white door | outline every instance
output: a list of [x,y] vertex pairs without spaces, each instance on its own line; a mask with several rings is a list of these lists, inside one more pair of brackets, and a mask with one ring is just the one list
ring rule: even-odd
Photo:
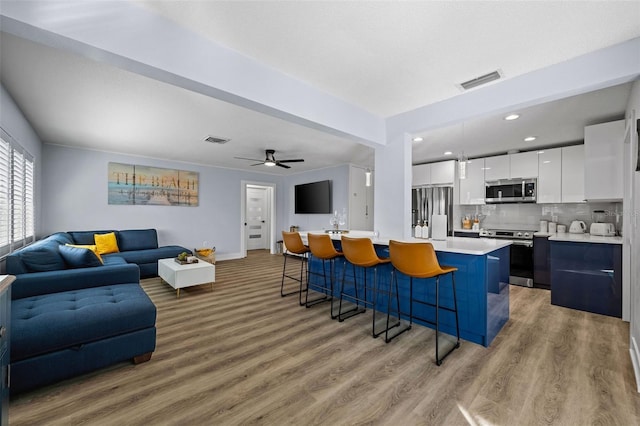
[[247,246],[247,250],[264,249],[268,248],[268,233],[269,213],[267,192],[267,188],[263,187],[254,187],[248,186],[246,190],[246,230],[245,234],[247,239]]

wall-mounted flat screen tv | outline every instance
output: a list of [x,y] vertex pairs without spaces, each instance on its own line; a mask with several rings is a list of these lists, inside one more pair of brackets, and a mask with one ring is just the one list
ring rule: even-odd
[[323,181],[301,184],[295,186],[295,214],[326,214],[332,212],[332,180]]

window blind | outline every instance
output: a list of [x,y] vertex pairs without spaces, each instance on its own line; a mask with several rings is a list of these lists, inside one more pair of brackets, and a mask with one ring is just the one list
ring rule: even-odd
[[33,158],[16,142],[7,133],[2,130],[0,141],[0,255],[6,254],[35,240],[34,169]]

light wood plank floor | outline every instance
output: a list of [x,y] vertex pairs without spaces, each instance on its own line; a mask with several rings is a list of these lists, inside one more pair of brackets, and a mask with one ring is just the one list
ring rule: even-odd
[[294,296],[280,298],[279,291],[282,257],[260,251],[251,253],[247,259],[218,262],[213,292],[208,285],[183,290],[179,300],[172,289],[158,279],[143,280],[143,286],[158,307],[157,348],[150,362],[135,366],[125,363],[15,397],[10,404],[10,425],[73,424],[127,425],[144,424],[270,424],[277,425],[336,424],[513,425],[547,424],[562,425],[640,425],[640,397],[636,392],[628,348],[628,325],[617,319],[551,306],[548,291],[511,286],[511,319],[489,349],[465,341],[439,368],[433,363],[434,331],[418,326],[390,343],[370,337],[370,313],[338,323],[329,319],[328,303],[306,309],[299,306]]

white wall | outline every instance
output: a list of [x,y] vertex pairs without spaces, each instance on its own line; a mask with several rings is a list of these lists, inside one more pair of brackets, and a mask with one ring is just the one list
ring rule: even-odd
[[[630,284],[631,301],[630,314],[630,350],[635,369],[637,389],[640,393],[640,172],[631,171],[631,176],[625,176],[625,180],[631,180],[631,200],[625,199],[625,233],[629,233],[631,246]],[[637,80],[633,85],[628,104],[626,117],[636,119],[640,118],[640,80]],[[638,135],[635,123],[628,123],[634,131],[632,137],[634,151],[638,149]]]
[[[191,248],[200,247],[205,239],[209,245],[215,245],[219,257],[236,257],[240,256],[241,180],[276,183],[276,202],[277,226],[282,229],[282,198],[278,196],[283,179],[278,176],[190,164],[112,153],[72,148],[45,144],[43,148],[43,164],[42,209],[44,213],[42,235],[59,231],[112,229],[157,228],[160,245],[176,244]],[[107,171],[109,161],[195,171],[199,173],[200,185],[200,198],[198,207],[109,205],[107,194]]]
[[288,230],[290,226],[294,225],[299,226],[301,231],[318,230],[323,230],[331,227],[330,222],[332,214],[294,214],[294,189],[295,185],[325,180],[332,180],[332,194],[333,198],[332,207],[340,213],[344,207],[348,211],[349,205],[348,201],[349,181],[349,165],[343,165],[335,167],[317,170],[310,172],[293,175],[286,178],[282,188],[282,211],[285,212],[283,227],[277,231],[276,238],[281,239],[280,230]]
[[[157,228],[160,245],[177,244],[190,248],[200,247],[205,239],[209,245],[215,245],[219,259],[240,257],[241,181],[276,183],[276,240],[281,238],[280,231],[297,224],[303,230],[329,228],[330,214],[294,215],[294,186],[298,184],[330,179],[333,183],[333,208],[341,211],[343,207],[348,208],[348,186],[349,166],[346,165],[283,177],[267,174],[212,167],[106,152],[81,149],[45,144],[43,148],[43,165],[42,208],[44,215],[41,236],[60,231],[110,229]],[[198,207],[137,206],[109,205],[107,193],[107,171],[109,162],[117,162],[187,170],[198,172],[200,181],[200,198]]]
[[38,172],[41,168],[42,161],[41,160],[42,142],[34,130],[3,85],[0,84],[0,126],[10,137],[21,145],[27,152],[33,156],[35,169],[35,185],[34,200],[36,208],[35,215],[36,234],[40,234],[42,227],[40,202],[41,196],[41,178],[42,174]]

